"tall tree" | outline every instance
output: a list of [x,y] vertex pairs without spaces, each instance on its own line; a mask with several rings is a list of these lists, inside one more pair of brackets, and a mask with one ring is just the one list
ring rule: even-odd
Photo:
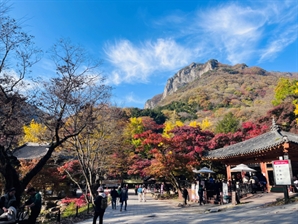
[[19,22],[9,16],[8,12],[11,8],[6,1],[0,1],[0,19],[1,23],[0,30],[0,172],[4,181],[5,188],[16,187],[17,189],[16,195],[17,199],[20,199],[20,195],[24,188],[24,187],[19,180],[19,175],[15,169],[19,166],[19,162],[12,154],[12,150],[17,144],[18,140],[22,134],[22,126],[27,122],[31,120],[29,113],[35,108],[29,107],[26,102],[28,98],[26,94],[26,84],[24,80],[26,75],[28,75],[32,66],[39,61],[41,55],[41,51],[35,47],[33,40],[34,38],[22,29]]
[[[68,140],[66,146],[74,156],[74,160],[78,161],[80,173],[80,178],[75,178],[72,174],[67,168],[64,170],[77,187],[81,190],[81,182],[83,181],[86,188],[90,194],[90,200],[92,203],[96,194],[99,181],[105,179],[111,168],[111,158],[114,152],[118,150],[121,142],[121,135],[122,129],[120,120],[122,119],[123,115],[122,111],[118,108],[105,106],[107,107],[99,109],[94,108],[94,113],[93,111],[94,118],[93,122],[87,125],[85,129],[78,135],[74,136]],[[77,177],[77,170],[72,169],[76,171],[75,174]]]
[[17,195],[21,195],[24,190],[33,177],[37,175],[51,157],[54,151],[69,139],[80,134],[88,125],[93,123],[95,119],[94,108],[99,109],[106,105],[110,95],[110,88],[104,84],[104,79],[97,70],[100,63],[96,61],[91,60],[87,53],[81,46],[72,44],[69,40],[61,39],[52,47],[51,56],[56,68],[56,75],[47,81],[40,80],[38,84],[39,88],[35,100],[35,106],[43,112],[37,114],[40,123],[46,126],[50,133],[50,145],[47,152],[28,173],[21,177],[17,173],[15,167],[11,166],[7,154],[1,155],[1,164],[3,168],[0,170],[5,178],[7,187],[14,186],[17,188]]

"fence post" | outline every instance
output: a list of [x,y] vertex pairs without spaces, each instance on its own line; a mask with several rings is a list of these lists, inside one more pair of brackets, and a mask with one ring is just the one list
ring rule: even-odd
[[79,208],[80,207],[76,206],[76,217],[78,217],[78,214]]
[[57,223],[60,223],[61,216],[61,212],[59,207],[57,218]]

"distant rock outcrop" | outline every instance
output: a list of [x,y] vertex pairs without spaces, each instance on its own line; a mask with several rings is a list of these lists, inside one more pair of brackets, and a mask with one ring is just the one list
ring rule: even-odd
[[185,67],[176,73],[172,78],[168,79],[167,83],[162,94],[159,94],[155,96],[151,99],[147,100],[144,107],[146,109],[153,109],[161,100],[165,98],[169,95],[175,92],[180,88],[197,79],[201,77],[201,75],[211,70],[214,70],[218,65],[218,61],[213,59],[212,59],[207,62],[208,63],[202,64],[196,63],[192,63],[188,66]]
[[146,109],[150,109],[154,108],[157,104],[157,103],[161,101],[163,94],[159,94],[153,97],[153,98],[146,101],[144,108]]
[[193,63],[177,72],[172,78],[168,79],[167,83],[164,90],[162,97],[162,99],[178,90],[180,88],[196,79],[201,77],[201,75],[217,67],[218,63],[218,61],[213,59],[206,62],[208,63],[203,64],[199,64]]

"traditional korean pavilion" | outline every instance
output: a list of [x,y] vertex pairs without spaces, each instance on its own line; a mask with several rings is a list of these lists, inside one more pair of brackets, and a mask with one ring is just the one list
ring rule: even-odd
[[271,128],[269,132],[263,134],[245,141],[221,148],[216,150],[210,151],[205,155],[203,156],[203,160],[218,161],[226,165],[227,177],[229,180],[231,177],[231,168],[239,164],[245,164],[254,169],[262,173],[266,176],[267,182],[267,187],[274,185],[273,168],[271,161],[278,160],[282,157],[284,159],[290,159],[291,161],[292,171],[295,176],[298,174],[298,135],[293,133],[282,131],[278,125],[276,125],[274,119],[273,119]]
[[49,146],[48,144],[42,144],[29,142],[15,149],[14,148],[13,155],[19,159],[30,160],[42,157],[43,156],[47,153]]

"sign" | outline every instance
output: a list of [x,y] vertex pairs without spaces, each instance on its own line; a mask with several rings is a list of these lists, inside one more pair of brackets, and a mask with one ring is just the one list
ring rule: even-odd
[[222,183],[223,197],[223,203],[228,203],[229,202],[228,198],[229,194],[228,193],[228,184],[224,182]]
[[195,184],[191,184],[191,200],[194,201],[196,200],[195,188]]
[[277,160],[272,162],[273,166],[274,176],[276,186],[277,185],[291,185],[292,175],[291,163],[290,160]]

